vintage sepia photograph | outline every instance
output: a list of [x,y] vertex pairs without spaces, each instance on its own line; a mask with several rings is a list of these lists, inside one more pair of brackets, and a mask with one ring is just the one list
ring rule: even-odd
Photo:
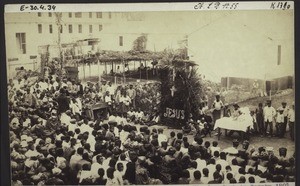
[[30,185],[105,185],[224,184],[241,184],[294,183],[296,174],[295,153],[295,102],[294,15],[294,9],[278,10],[212,10],[206,11],[196,10],[186,11],[86,11],[84,5],[77,11],[5,12],[5,28],[9,134],[11,166],[11,186]]

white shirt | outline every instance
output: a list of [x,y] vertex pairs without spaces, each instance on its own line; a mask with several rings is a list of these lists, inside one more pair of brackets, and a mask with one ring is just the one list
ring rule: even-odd
[[284,123],[284,115],[279,113],[278,114],[276,118],[276,122],[279,123]]
[[115,91],[115,88],[112,86],[108,86],[106,89],[107,92],[108,90],[109,94],[110,95],[114,95]]
[[122,173],[120,171],[116,170],[114,173],[114,179],[115,177],[118,182],[118,185],[123,185],[123,180]]
[[199,158],[197,160],[196,158],[197,165],[197,169],[200,170],[201,170],[207,166],[207,165],[206,161]]
[[82,103],[80,98],[76,98],[77,105],[80,111],[82,110]]
[[125,104],[126,106],[130,106],[129,105],[131,101],[132,100],[128,97],[130,96],[123,97],[125,96],[121,96],[120,98],[120,102]]
[[110,106],[112,101],[111,99],[111,96],[105,96],[105,103],[108,103]]
[[271,107],[265,106],[263,111],[264,113],[264,121],[267,122],[267,121],[272,122],[274,117],[275,117],[276,113],[276,109],[275,111],[274,107],[270,106]]
[[167,142],[168,140],[167,136],[163,134],[158,134],[158,142],[161,147],[161,142]]
[[104,165],[99,164],[101,163],[95,162],[97,163],[93,163],[91,166],[91,171],[90,169],[91,175],[94,179],[95,178],[99,177],[98,172],[99,169],[104,167],[102,166]]
[[76,113],[80,114],[80,110],[78,106],[78,103],[75,103],[71,101],[70,103],[70,107],[72,111],[72,112],[75,116]]
[[84,123],[80,126],[80,129],[81,133],[88,132],[89,132],[90,135],[93,130],[90,126]]
[[234,175],[238,174],[238,172],[241,167],[237,165],[231,165],[232,173],[233,171]]
[[28,158],[36,156],[37,156],[40,154],[36,151],[28,150],[24,155]]
[[282,105],[281,107],[278,108],[283,110],[283,114],[285,118],[286,117],[288,116],[289,109],[290,111],[289,107],[286,106],[284,109]]
[[217,103],[216,99],[213,104],[213,105],[216,111],[217,110],[221,110],[221,109],[223,105],[223,103],[220,99]]
[[295,111],[292,109],[290,109],[288,113],[288,117],[290,122],[295,122]]
[[70,125],[70,123],[71,117],[66,114],[67,113],[62,113],[60,119],[61,123],[65,123],[66,125]]

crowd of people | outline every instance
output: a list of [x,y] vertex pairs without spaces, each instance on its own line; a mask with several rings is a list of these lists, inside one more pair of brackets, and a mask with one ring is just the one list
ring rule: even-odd
[[[10,139],[11,157],[12,185],[88,185],[171,184],[205,184],[228,183],[244,183],[287,182],[295,180],[295,156],[287,157],[287,148],[273,149],[269,147],[249,148],[249,141],[243,141],[241,146],[240,141],[234,140],[232,147],[221,149],[217,141],[205,141],[202,135],[195,134],[191,141],[185,133],[172,130],[166,130],[161,127],[150,126],[148,123],[157,122],[157,107],[160,95],[156,92],[160,85],[154,84],[113,86],[110,82],[99,84],[88,83],[84,86],[82,83],[60,78],[54,75],[50,75],[46,78],[35,80],[26,77],[8,81]],[[108,116],[98,117],[92,119],[86,116],[85,106],[98,101],[104,101],[108,106]]]

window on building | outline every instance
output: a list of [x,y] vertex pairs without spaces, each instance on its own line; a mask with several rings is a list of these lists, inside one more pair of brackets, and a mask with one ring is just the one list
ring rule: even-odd
[[109,11],[109,19],[111,19],[112,15],[111,11],[110,13]]
[[119,36],[119,46],[123,46],[123,36]]
[[41,17],[42,13],[41,15],[41,12],[38,12],[38,17]]
[[89,18],[92,18],[92,12],[89,12]]
[[93,25],[89,25],[89,33],[92,33],[93,29],[93,26],[92,28]]
[[80,25],[82,24],[78,25],[78,33],[82,33],[82,25]]
[[61,24],[60,29],[60,33],[63,33],[63,26]]
[[97,18],[102,18],[102,12],[97,12],[96,15]]
[[80,12],[76,12],[75,14],[75,18],[81,18],[82,17],[82,13]]
[[50,11],[48,14],[49,17],[52,17],[52,13]]
[[26,34],[24,33],[16,33],[17,44],[19,51],[19,53],[24,54],[26,54]]
[[38,24],[38,33],[42,33],[42,24]]
[[103,27],[102,25],[99,25],[99,31],[102,31]]
[[72,33],[73,29],[72,30],[72,25],[69,25],[69,33]]
[[53,33],[53,29],[52,25],[49,25],[49,33]]
[[69,16],[70,19],[72,17],[72,13],[70,11]]

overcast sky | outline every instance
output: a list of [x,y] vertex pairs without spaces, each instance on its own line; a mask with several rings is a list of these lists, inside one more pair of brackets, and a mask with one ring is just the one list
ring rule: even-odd
[[[206,78],[215,81],[220,81],[221,77],[231,76],[236,77],[244,77],[262,79],[279,77],[287,75],[293,75],[294,69],[294,15],[292,10],[284,11],[278,10],[274,11],[268,10],[260,10],[256,11],[210,11],[176,12],[150,12],[145,14],[145,23],[142,28],[135,28],[140,31],[147,30],[152,32],[176,34],[186,33],[189,38],[188,46],[191,59],[195,61],[199,66],[199,71],[206,76]],[[277,57],[278,45],[281,45],[281,65],[277,66]]]

